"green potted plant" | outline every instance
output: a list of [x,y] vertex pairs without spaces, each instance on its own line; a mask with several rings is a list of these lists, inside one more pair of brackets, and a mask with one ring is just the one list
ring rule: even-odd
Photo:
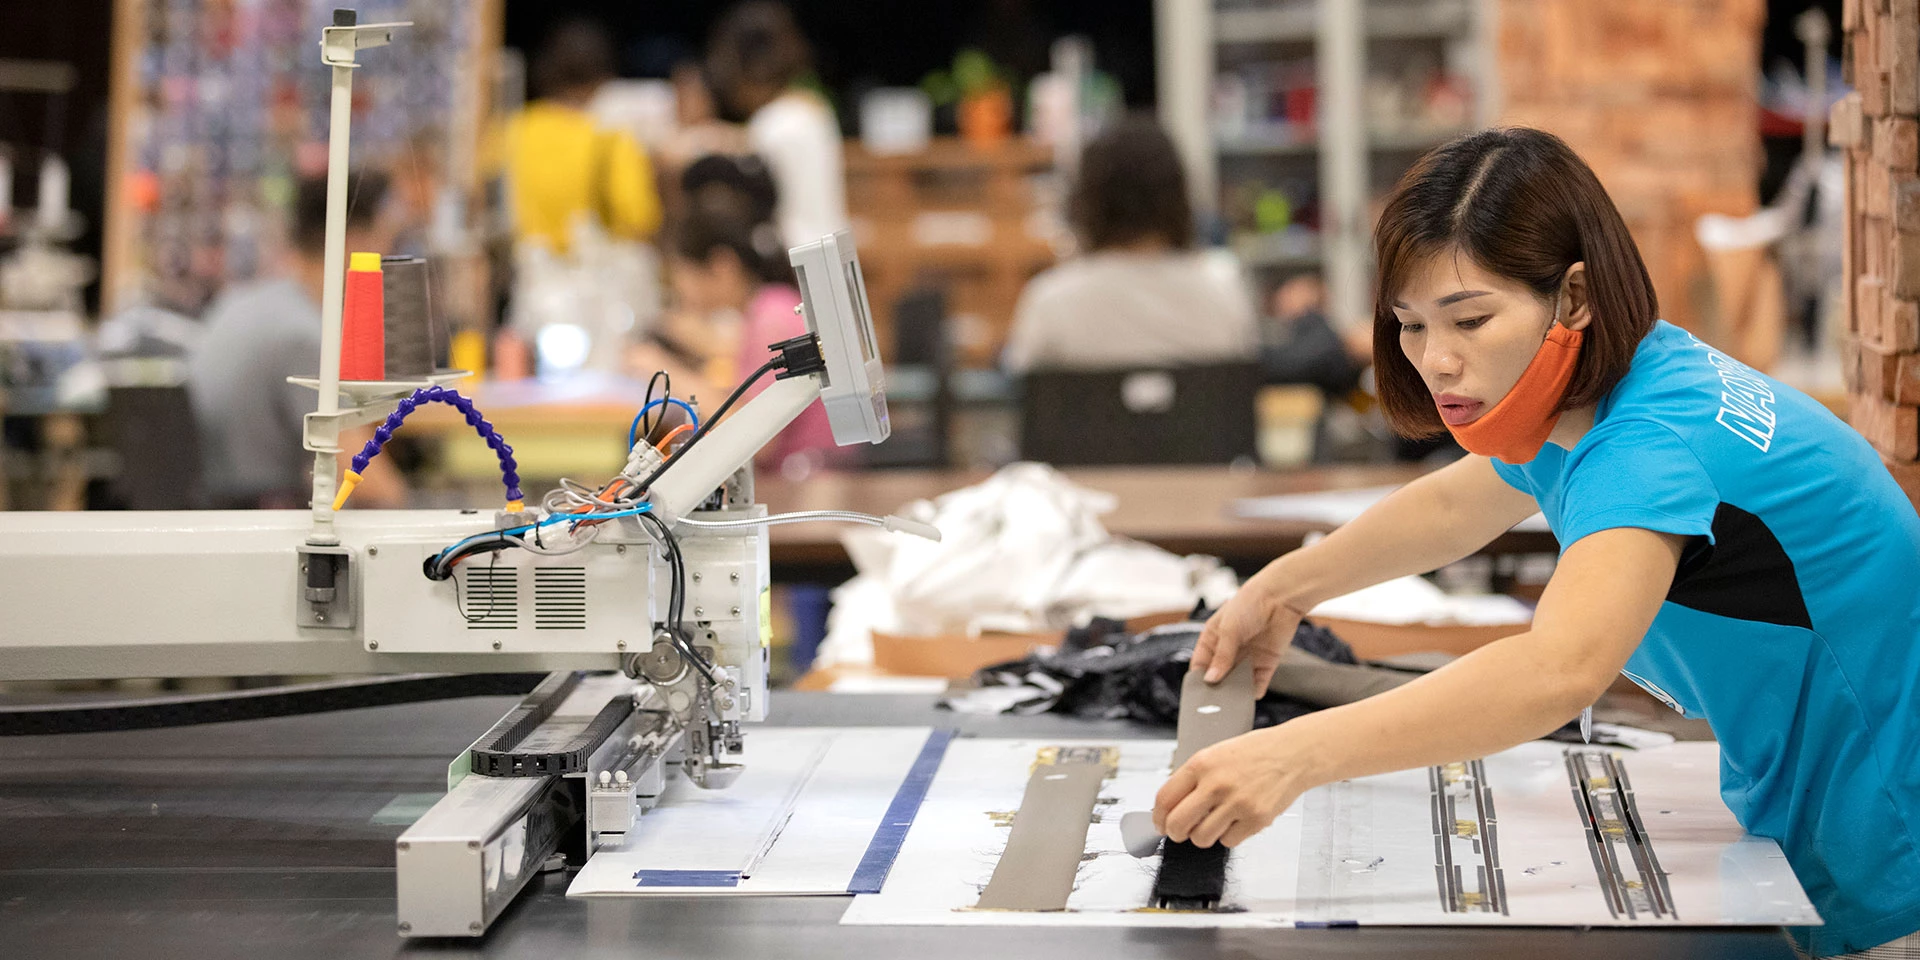
[[952,107],[960,135],[967,143],[980,147],[990,147],[1004,142],[1011,133],[1013,116],[1012,84],[991,57],[977,48],[967,48],[956,53],[951,70],[933,71],[922,80],[921,88],[937,108]]

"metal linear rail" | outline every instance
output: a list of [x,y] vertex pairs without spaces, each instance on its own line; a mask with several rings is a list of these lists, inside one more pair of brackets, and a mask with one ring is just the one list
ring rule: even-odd
[[1666,874],[1660,866],[1638,810],[1624,763],[1610,751],[1570,749],[1564,754],[1576,809],[1585,826],[1591,856],[1610,912],[1616,917],[1678,920]]
[[[1429,768],[1437,885],[1442,908],[1451,913],[1481,912],[1508,915],[1508,905],[1498,843],[1498,824],[1491,787],[1487,784],[1484,762],[1477,760]],[[1466,840],[1465,849],[1475,862],[1462,862],[1458,855],[1462,852],[1456,840]],[[1466,880],[1467,870],[1472,869],[1475,882],[1470,890]],[[1472,804],[1470,817],[1460,807],[1463,800]]]
[[583,816],[579,796],[563,777],[499,778],[467,776],[396,840],[395,853],[398,930],[402,936],[464,937],[481,935],[560,847]]
[[[633,709],[630,681],[618,674],[554,673],[544,680],[455,763],[450,792],[395,841],[399,931],[404,936],[473,936],[484,932],[532,877],[558,852],[579,863],[602,841],[625,837],[639,810],[652,804],[664,786],[669,755],[678,749],[684,729],[665,711]],[[564,753],[567,763],[550,762]]]

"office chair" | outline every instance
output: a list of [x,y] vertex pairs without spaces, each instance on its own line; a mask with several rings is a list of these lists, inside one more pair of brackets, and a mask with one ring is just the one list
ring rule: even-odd
[[948,340],[946,290],[938,285],[923,285],[909,290],[896,301],[893,313],[894,348],[889,377],[903,379],[914,373],[932,381],[931,396],[889,398],[893,432],[888,443],[864,449],[867,466],[875,468],[942,468],[949,465],[949,440],[954,410],[952,390],[953,350]]
[[1021,417],[1021,458],[1062,466],[1181,464],[1223,464],[1256,455],[1255,395],[1262,381],[1259,364],[1248,362],[1152,369],[1086,372],[1034,370],[1024,378]]

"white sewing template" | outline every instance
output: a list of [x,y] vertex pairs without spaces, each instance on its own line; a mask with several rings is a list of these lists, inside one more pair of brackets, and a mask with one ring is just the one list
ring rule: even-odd
[[[1478,761],[1341,782],[1310,791],[1267,830],[1236,849],[1229,863],[1226,897],[1217,912],[1145,911],[1159,858],[1136,859],[1126,852],[1118,824],[1126,811],[1148,809],[1167,772],[1171,741],[962,740],[952,742],[880,894],[855,897],[843,924],[976,925],[1307,926],[1334,925],[1809,925],[1821,922],[1775,843],[1745,834],[1719,798],[1717,745],[1691,742],[1636,753],[1537,741]],[[972,910],[1002,850],[1037,751],[1044,746],[1118,746],[1120,766],[1101,792],[1083,863],[1066,911],[1043,913]]]
[[569,886],[568,896],[805,895],[847,894],[857,874],[884,876],[898,844],[883,834],[882,825],[912,816],[888,817],[896,808],[917,807],[917,794],[902,801],[901,792],[918,765],[931,769],[948,735],[925,728],[799,728],[763,727],[746,738],[741,778],[726,790],[705,791],[680,776],[668,783],[657,806],[635,820],[635,828],[623,845],[596,851]]

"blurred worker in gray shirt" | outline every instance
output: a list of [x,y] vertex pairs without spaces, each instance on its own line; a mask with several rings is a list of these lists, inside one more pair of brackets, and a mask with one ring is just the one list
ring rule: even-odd
[[[289,376],[315,376],[321,353],[320,304],[324,274],[326,181],[318,176],[298,182],[288,245],[279,264],[256,279],[235,283],[215,298],[203,318],[203,334],[188,359],[188,385],[201,448],[204,500],[212,508],[298,508],[310,500],[312,455],[303,449],[303,417],[317,408],[316,391],[286,383]],[[350,176],[346,251],[384,251],[389,232],[378,217],[386,191],[386,177],[373,172]],[[354,499],[361,506],[391,501],[399,478],[390,475],[381,483],[370,473]]]

